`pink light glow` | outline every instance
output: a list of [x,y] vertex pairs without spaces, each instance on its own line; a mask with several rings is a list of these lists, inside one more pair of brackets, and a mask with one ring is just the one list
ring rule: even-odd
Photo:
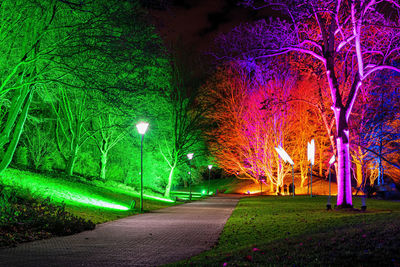
[[345,163],[350,162],[349,148],[349,144],[343,144],[342,138],[337,138],[338,164],[338,178],[337,183],[338,187],[337,204],[339,206],[343,204],[352,205],[352,196],[350,175],[350,165]]

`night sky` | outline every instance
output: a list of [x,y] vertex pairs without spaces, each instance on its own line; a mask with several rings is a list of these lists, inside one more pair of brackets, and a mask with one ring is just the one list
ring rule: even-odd
[[[237,5],[237,0],[173,0],[161,7],[154,4],[150,7],[150,13],[154,19],[154,23],[164,39],[167,43],[181,41],[183,47],[192,48],[200,54],[210,49],[213,43],[213,39],[221,32],[227,32],[234,27],[243,22],[248,21],[253,21],[262,18],[263,14],[242,6]],[[166,2],[162,0],[158,0],[157,3]]]

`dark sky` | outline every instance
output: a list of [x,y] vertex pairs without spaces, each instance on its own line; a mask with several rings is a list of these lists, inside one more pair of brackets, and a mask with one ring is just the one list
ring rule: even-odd
[[[200,53],[211,48],[213,40],[218,33],[222,32],[226,32],[242,22],[247,21],[252,21],[261,18],[260,14],[249,8],[242,7],[237,5],[237,0],[170,0],[168,6],[164,9],[150,9],[150,12],[154,19],[156,26],[167,43],[181,41],[183,47],[192,48]],[[167,0],[157,0],[162,2]]]

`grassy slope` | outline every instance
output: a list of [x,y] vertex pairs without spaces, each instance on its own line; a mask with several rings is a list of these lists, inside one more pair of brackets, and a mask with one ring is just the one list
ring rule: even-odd
[[[93,183],[94,182],[74,181],[61,178],[48,177],[44,175],[30,172],[13,169],[6,169],[0,176],[0,183],[11,186],[18,189],[22,195],[27,195],[34,198],[45,198],[49,197],[53,203],[60,204],[65,201],[66,206],[66,210],[73,214],[96,223],[100,223],[113,220],[131,215],[137,213],[137,210],[123,210],[105,207],[102,205],[110,205],[112,208],[114,204],[126,208],[130,207],[132,200],[136,200],[136,209],[140,202],[137,194],[132,188],[121,185],[113,184],[105,184],[101,182]],[[174,203],[163,202],[147,198],[144,202],[144,210],[151,210],[158,209],[174,205]]]
[[[189,260],[178,263],[176,265],[239,266],[245,266],[249,265],[258,266],[282,265],[287,266],[291,265],[304,266],[347,265],[351,263],[358,265],[375,265],[388,266],[400,264],[400,202],[395,202],[372,200],[367,200],[368,212],[350,211],[325,211],[326,197],[314,197],[298,196],[294,200],[290,197],[270,197],[266,196],[245,198],[241,200],[226,225],[215,248]],[[354,199],[354,207],[360,207],[361,203],[359,199]]]

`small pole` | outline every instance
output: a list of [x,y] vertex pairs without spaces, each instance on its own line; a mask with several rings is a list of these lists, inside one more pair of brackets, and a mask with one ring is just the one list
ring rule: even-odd
[[191,160],[189,160],[189,191],[190,191],[189,195],[189,199],[191,202],[192,195],[191,186],[192,182],[191,175]]
[[295,197],[295,193],[294,178],[294,163],[292,166],[292,184],[293,198]]
[[140,213],[144,212],[143,211],[143,144],[144,134],[142,134],[141,137],[141,179],[140,186],[141,190],[140,199]]
[[210,176],[211,168],[209,168],[209,173],[208,182],[208,186],[207,195],[209,195],[210,183]]
[[331,164],[329,167],[329,200],[331,196]]
[[331,197],[331,165],[329,165],[329,176],[328,174],[329,178],[329,193],[327,206],[327,210],[331,210],[331,201],[330,203]]
[[312,198],[312,162],[310,165],[311,182],[310,185],[311,183],[310,187],[311,191],[310,189],[311,196]]

